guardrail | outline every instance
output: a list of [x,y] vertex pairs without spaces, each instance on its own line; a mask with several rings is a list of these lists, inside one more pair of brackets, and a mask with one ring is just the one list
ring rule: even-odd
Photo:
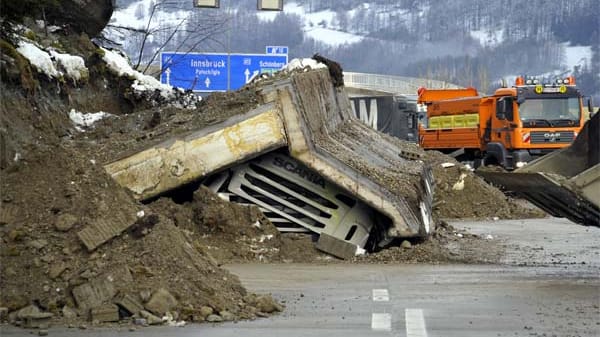
[[424,87],[434,89],[453,88],[463,88],[458,85],[442,81],[436,80],[408,77],[374,74],[350,72],[343,72],[345,87],[350,87],[364,89],[390,92],[400,94],[416,94],[419,87]]

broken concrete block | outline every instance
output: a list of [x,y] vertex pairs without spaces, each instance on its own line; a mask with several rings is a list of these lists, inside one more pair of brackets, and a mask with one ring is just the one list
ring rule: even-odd
[[65,305],[62,309],[62,314],[65,319],[69,320],[73,320],[77,318],[77,312],[71,308]]
[[55,279],[59,277],[67,268],[67,266],[64,262],[60,262],[50,266],[49,272],[48,274],[50,278],[54,280]]
[[113,282],[111,282],[104,277],[103,277],[76,287],[72,290],[73,296],[80,310],[86,311],[93,307],[97,307],[110,300],[115,296],[116,292]]
[[48,245],[48,241],[44,239],[36,239],[38,240],[33,240],[28,242],[27,245],[28,246],[37,250],[39,250],[47,246]]
[[48,312],[41,312],[39,308],[35,305],[31,305],[21,309],[17,313],[17,318],[23,321],[23,328],[46,328],[48,327],[53,316],[53,314]]
[[105,277],[110,281],[117,285],[126,284],[133,282],[133,278],[129,269],[127,266],[119,266],[111,271],[104,274]]
[[283,310],[283,307],[275,301],[272,297],[268,296],[258,296],[256,300],[256,308],[261,312],[266,313],[270,313]]
[[221,316],[214,314],[210,314],[206,319],[206,321],[211,322],[223,322],[223,318]]
[[24,307],[17,311],[16,317],[19,319],[22,319],[28,316],[38,314],[41,312],[39,308],[37,306],[33,305],[29,305],[25,307]]
[[202,306],[200,309],[200,314],[204,320],[205,318],[214,313],[213,308],[206,306]]
[[412,245],[409,240],[403,240],[401,244],[401,247],[405,249],[409,249],[413,246]]
[[117,305],[113,304],[106,304],[101,306],[97,307],[91,309],[91,317],[92,321],[105,322],[115,322],[119,321],[119,310]]
[[9,204],[4,203],[0,205],[0,225],[4,225],[13,223],[18,220],[19,216],[18,214],[20,209],[16,206],[11,204]]
[[153,325],[162,324],[162,319],[145,310],[141,310],[143,311],[140,311],[140,315],[148,321],[146,322],[150,325]]
[[236,316],[232,313],[226,310],[223,310],[219,312],[219,314],[223,319],[225,321],[234,321],[236,318]]
[[125,295],[116,300],[115,303],[124,309],[132,315],[135,315],[140,313],[144,308],[142,304],[135,298],[129,294],[125,294]]
[[66,214],[61,214],[56,220],[54,226],[55,224],[55,228],[59,231],[65,232],[69,230],[77,223],[78,219],[74,216],[68,213],[64,213]]
[[327,253],[342,259],[351,259],[356,255],[357,246],[351,243],[337,238],[332,236],[325,233],[321,233],[318,242],[317,240],[316,248]]
[[145,308],[157,315],[162,315],[174,308],[178,303],[176,299],[168,291],[162,288],[153,293],[149,301],[146,303]]
[[134,224],[136,218],[135,214],[128,215],[117,212],[111,217],[107,218],[98,218],[94,220],[96,221],[77,233],[79,238],[89,251],[93,251],[99,246],[119,235],[130,226]]

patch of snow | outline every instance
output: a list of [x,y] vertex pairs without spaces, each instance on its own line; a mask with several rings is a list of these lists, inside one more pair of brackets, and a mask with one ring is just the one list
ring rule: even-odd
[[[303,18],[304,24],[303,30],[306,36],[330,46],[337,46],[345,44],[351,44],[359,42],[364,38],[363,36],[341,31],[336,19],[336,13],[330,9],[322,11],[309,13],[305,11],[304,7],[294,2],[284,4],[284,14],[295,14]],[[257,15],[260,21],[273,21],[279,12],[271,12],[259,11]]]
[[286,71],[291,71],[299,69],[307,69],[305,68],[313,69],[326,68],[328,67],[324,64],[319,62],[311,58],[305,58],[301,59],[297,58],[289,62],[284,69]]
[[591,46],[571,46],[568,42],[562,44],[565,52],[563,62],[564,65],[567,69],[572,71],[575,66],[579,66],[590,65],[592,56],[592,51]]
[[67,76],[75,80],[79,80],[83,77],[88,77],[88,70],[82,57],[66,54],[59,53],[55,51],[50,51],[49,55],[50,54],[53,59],[55,59],[59,66],[66,71]]
[[353,34],[341,31],[339,31],[327,28],[316,28],[304,31],[307,36],[315,40],[331,46],[337,46],[345,44],[350,44],[357,43],[363,40],[365,38],[362,36]]
[[157,91],[164,100],[171,101],[170,104],[181,108],[194,108],[196,102],[202,99],[200,97],[190,93],[186,95],[181,88],[175,88],[170,85],[161,83],[159,80],[151,76],[145,75],[135,70],[130,66],[129,61],[126,57],[115,51],[102,48],[104,52],[103,59],[112,70],[120,76],[128,76],[134,79],[132,87],[138,96],[142,96]]
[[[294,2],[284,2],[283,11],[286,14],[294,14],[298,15],[302,17],[306,14],[303,7]],[[272,22],[275,18],[280,12],[276,11],[258,11],[257,16],[259,20],[267,22]]]
[[18,46],[17,51],[30,61],[29,62],[39,71],[47,75],[48,77],[55,78],[60,76],[60,74],[54,65],[51,57],[48,53],[31,43],[25,41],[21,41]]
[[479,41],[480,45],[486,47],[495,47],[499,45],[503,42],[503,36],[504,32],[502,28],[494,31],[488,30],[478,30],[470,32],[471,37]]
[[102,119],[113,115],[102,111],[95,113],[85,113],[79,112],[72,108],[69,113],[69,117],[74,124],[78,131],[83,131],[82,127],[90,127],[96,122]]
[[[33,43],[25,41],[20,41],[17,50],[20,53],[40,72],[45,74],[51,78],[58,78],[64,75],[75,80],[79,80],[83,77],[87,77],[88,73],[88,70],[82,57],[67,54],[63,54],[52,50],[48,52],[40,48]],[[67,73],[65,74],[62,70],[63,70]]]
[[[190,15],[190,11],[186,10],[166,11],[159,7],[157,7],[151,22],[148,22],[149,14],[154,6],[156,5],[156,1],[152,0],[142,0],[131,3],[128,7],[120,8],[116,11],[114,11],[109,23],[120,25],[120,26],[138,29],[154,31],[161,26],[175,25],[186,19]],[[122,35],[121,37],[126,39],[127,35]],[[110,33],[114,33],[112,29]],[[137,15],[141,13],[143,15]]]
[[101,48],[104,52],[103,58],[107,65],[120,76],[129,76],[134,78],[133,84],[131,86],[135,91],[140,92],[158,90],[163,98],[168,99],[174,97],[174,92],[173,87],[167,84],[160,83],[160,81],[151,76],[145,75],[133,69],[129,64],[129,60],[118,53],[107,49]]

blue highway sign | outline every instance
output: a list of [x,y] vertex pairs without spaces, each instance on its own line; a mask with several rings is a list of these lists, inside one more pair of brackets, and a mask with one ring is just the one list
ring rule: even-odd
[[288,54],[288,47],[286,46],[266,46],[266,54]]
[[278,71],[287,64],[287,55],[239,54],[231,54],[231,67],[230,90],[237,90],[247,83],[255,77],[262,73],[272,73]]
[[275,54],[271,55],[259,54],[235,54],[189,53],[165,53],[161,53],[161,63],[162,67],[161,82],[188,90],[203,92],[237,90],[261,73],[277,71],[287,64],[287,55]]
[[228,54],[169,53],[161,53],[161,63],[162,67],[161,82],[188,90],[199,91],[226,91],[228,82]]

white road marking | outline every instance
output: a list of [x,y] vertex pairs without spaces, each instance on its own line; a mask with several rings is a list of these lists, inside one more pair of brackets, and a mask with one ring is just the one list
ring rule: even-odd
[[372,321],[371,326],[372,330],[381,331],[391,331],[391,314],[387,313],[372,313]]
[[428,337],[427,332],[425,326],[425,322],[422,309],[405,309],[406,334],[407,337]]
[[372,291],[372,295],[373,301],[378,302],[385,302],[389,301],[389,294],[387,289],[373,289]]

